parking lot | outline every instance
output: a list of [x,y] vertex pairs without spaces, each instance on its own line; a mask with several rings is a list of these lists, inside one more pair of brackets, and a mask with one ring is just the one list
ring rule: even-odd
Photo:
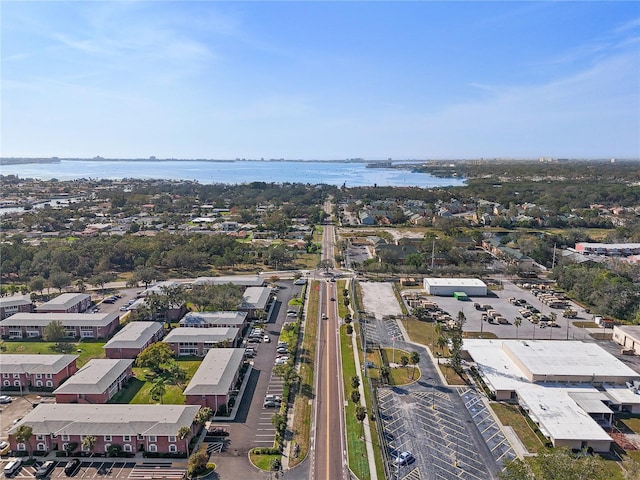
[[[82,461],[78,469],[70,477],[77,479],[107,478],[116,479],[173,479],[178,480],[184,478],[186,468],[174,466],[170,463],[162,462],[145,461],[140,463],[133,461],[99,461],[86,459]],[[12,478],[18,479],[27,478],[35,478],[35,472],[43,462],[39,459],[33,466],[23,466]],[[55,461],[56,465],[49,478],[68,478],[64,471],[67,459]],[[6,461],[1,462],[2,468],[8,462]]]

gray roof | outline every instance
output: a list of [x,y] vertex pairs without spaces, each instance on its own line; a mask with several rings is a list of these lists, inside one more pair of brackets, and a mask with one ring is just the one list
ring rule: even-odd
[[0,306],[5,308],[14,306],[27,305],[32,303],[29,295],[14,295],[12,296],[4,297],[0,298]]
[[21,424],[30,425],[33,429],[33,434],[82,435],[154,435],[159,436],[176,435],[179,428],[183,426],[191,426],[201,406],[195,405],[156,405],[104,404],[55,404],[43,403],[26,414],[23,419],[10,429],[9,434],[14,433]]
[[36,310],[64,309],[67,309],[76,304],[86,299],[90,299],[90,295],[81,293],[66,293],[60,295],[53,299],[37,307]]
[[57,394],[100,394],[106,391],[112,383],[118,379],[133,363],[134,361],[130,359],[92,359],[52,393]]
[[272,289],[268,287],[249,287],[244,291],[243,297],[242,308],[259,309],[266,309],[270,296],[272,292]]
[[214,326],[222,324],[225,325],[236,325],[241,326],[246,322],[247,312],[229,311],[217,311],[215,312],[188,312],[183,319],[179,322],[181,326],[185,327],[194,326]]
[[76,360],[79,356],[73,355],[10,354],[3,354],[0,358],[0,373],[18,373],[35,374],[33,373],[53,374],[57,373]]
[[215,348],[209,350],[203,361],[183,393],[185,395],[226,395],[232,387],[236,374],[243,364],[245,350],[241,348],[232,349],[230,348]]
[[146,296],[153,293],[156,294],[164,294],[164,289],[171,288],[181,286],[182,284],[178,282],[174,281],[163,281],[159,282],[145,290],[141,294],[141,296]]
[[235,327],[214,327],[202,329],[200,328],[195,328],[177,327],[179,328],[172,329],[162,341],[168,343],[193,342],[199,343],[206,342],[221,342],[225,340],[233,341],[239,336],[240,329]]
[[214,285],[231,284],[249,287],[259,287],[264,285],[264,280],[256,275],[239,275],[235,276],[204,277],[198,277],[193,281],[193,285],[201,285],[210,284]]
[[103,348],[141,348],[160,331],[164,329],[162,323],[158,322],[136,321],[138,322],[130,322],[108,341]]
[[119,317],[118,312],[106,313],[35,313],[19,312],[1,321],[0,326],[46,326],[53,321],[58,321],[62,322],[64,326],[84,326],[93,325],[99,327],[108,325],[115,319]]

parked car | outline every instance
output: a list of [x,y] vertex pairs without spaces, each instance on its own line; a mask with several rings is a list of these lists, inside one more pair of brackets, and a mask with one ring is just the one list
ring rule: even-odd
[[335,301],[335,297],[330,297],[330,301]]
[[12,402],[12,398],[11,397],[6,395],[2,395],[1,397],[0,395],[0,404],[7,404]]
[[275,365],[278,366],[286,364],[289,359],[289,357],[287,356],[282,356],[275,359]]
[[266,399],[263,403],[263,407],[266,408],[276,408],[280,406],[280,404],[274,401],[266,401]]
[[288,347],[284,346],[280,347],[279,346],[276,350],[276,352],[280,354],[284,354],[288,353]]
[[406,465],[413,462],[415,460],[411,452],[407,451],[402,451],[394,460],[394,464],[399,465]]
[[266,343],[270,343],[270,337],[268,335],[264,335],[263,338],[263,342]]
[[287,317],[288,317],[292,318],[297,316],[297,313],[293,312],[289,312],[291,313],[287,313]]
[[247,340],[249,344],[250,343],[259,343],[261,342],[261,338],[259,337],[251,337]]
[[207,434],[209,436],[229,436],[229,432],[223,428],[221,427],[215,427],[208,429]]
[[10,446],[8,442],[5,441],[1,441],[0,444],[0,455],[4,455],[8,454],[10,450]]
[[76,472],[80,465],[80,460],[78,459],[73,459],[65,464],[64,471],[65,475],[67,476],[71,476]]
[[281,397],[276,395],[268,394],[269,395],[265,395],[265,399],[264,400],[265,402],[269,401],[273,401],[279,403],[283,402],[282,401]]
[[5,477],[11,476],[12,475],[16,473],[21,468],[22,464],[22,460],[18,458],[13,458],[15,459],[11,459],[5,466],[4,469],[4,473]]
[[56,463],[56,462],[50,460],[43,463],[38,469],[35,474],[36,478],[45,478],[49,476],[55,467]]

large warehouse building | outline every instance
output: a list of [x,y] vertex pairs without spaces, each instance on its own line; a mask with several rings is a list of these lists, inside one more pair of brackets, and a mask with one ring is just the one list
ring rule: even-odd
[[464,278],[425,278],[423,282],[423,287],[429,295],[442,296],[453,296],[456,292],[464,293],[468,296],[487,296],[487,285],[482,281],[478,279]]
[[603,428],[611,427],[614,413],[619,412],[633,413],[640,410],[640,396],[637,392],[640,385],[640,375],[596,344],[573,341],[474,339],[465,339],[463,348],[470,355],[484,382],[497,400],[516,400],[554,445],[579,449],[590,447],[599,452],[607,452],[610,448],[612,440]]

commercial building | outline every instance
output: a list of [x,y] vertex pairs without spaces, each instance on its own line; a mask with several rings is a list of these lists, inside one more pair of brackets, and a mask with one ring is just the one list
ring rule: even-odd
[[139,353],[150,345],[160,340],[164,335],[164,328],[162,323],[158,322],[151,322],[140,321],[136,322],[130,322],[111,338],[104,346],[106,357],[112,359],[124,358],[129,359],[135,359]]
[[609,244],[601,243],[580,242],[575,244],[575,250],[582,254],[588,254],[610,256],[618,256],[625,257],[640,254],[640,243],[613,243]]
[[65,336],[71,338],[108,338],[113,334],[119,325],[119,315],[116,311],[111,313],[17,313],[5,319],[0,322],[0,335],[11,339],[38,338],[44,336],[44,329],[53,321],[60,321],[65,329]]
[[[123,452],[185,453],[188,443],[197,430],[194,420],[200,407],[191,405],[153,405],[109,404],[105,405],[83,404],[51,404],[45,403],[30,411],[16,424],[9,431],[9,443],[13,451],[45,454],[52,451],[64,451],[75,445],[74,453],[85,452],[106,453],[111,445],[121,445]],[[32,428],[33,434],[27,443],[19,443],[14,436],[21,425],[27,425]],[[82,439],[87,436],[93,436],[97,439],[92,450],[82,446]],[[191,427],[191,434],[183,440],[177,439],[177,431],[184,426]]]
[[423,281],[423,287],[429,295],[440,296],[452,296],[457,292],[464,293],[468,296],[487,296],[487,285],[482,281],[478,279],[466,278],[425,278]]
[[132,376],[133,359],[92,359],[64,383],[53,392],[57,403],[83,403],[98,404],[105,403],[126,386],[127,382]]
[[195,286],[206,285],[219,285],[230,284],[247,287],[260,287],[264,285],[264,279],[257,275],[234,275],[232,276],[206,277],[197,277],[191,284]]
[[205,356],[212,349],[218,349],[222,347],[230,348],[238,345],[241,331],[237,328],[221,327],[213,327],[205,329],[187,328],[180,327],[171,330],[167,336],[162,341],[169,344],[174,351],[176,355],[182,356],[186,355],[191,356]]
[[640,355],[640,326],[636,325],[613,325],[613,340],[622,346],[622,349],[629,353]]
[[18,390],[23,391],[27,389],[53,389],[57,387],[79,369],[76,365],[77,355],[3,354],[0,358],[0,373],[3,390]]
[[244,362],[244,349],[238,348],[216,348],[209,351],[190,382],[183,393],[186,397],[186,403],[190,405],[198,405],[211,408],[215,413],[220,407],[228,405],[233,390],[239,387],[238,382],[240,371]]
[[596,344],[572,341],[508,340],[491,340],[465,339],[463,347],[475,364],[484,382],[497,400],[516,400],[554,445],[580,449],[590,447],[599,452],[609,451],[612,439],[602,428],[611,426],[613,414],[618,411],[634,411],[640,408],[640,395],[633,396],[636,385],[640,386],[640,374],[628,367]]
[[91,305],[91,295],[80,293],[66,293],[60,295],[49,301],[37,307],[36,310],[39,313],[81,313],[86,311]]

